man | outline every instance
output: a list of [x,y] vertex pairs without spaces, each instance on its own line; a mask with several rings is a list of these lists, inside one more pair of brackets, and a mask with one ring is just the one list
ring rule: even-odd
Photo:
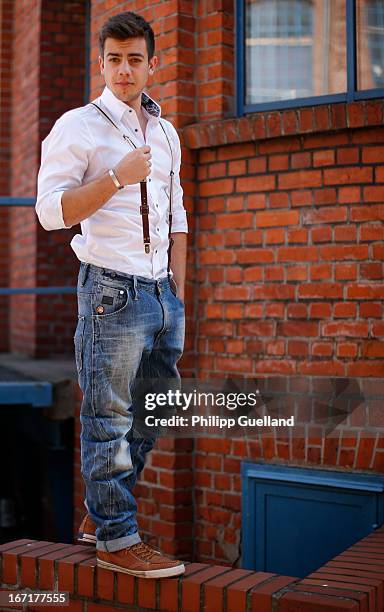
[[[47,230],[70,228],[80,222],[82,233],[73,237],[71,245],[80,262],[78,286],[78,321],[74,341],[79,381],[83,394],[81,413],[81,451],[82,473],[85,482],[87,515],[81,526],[83,540],[96,541],[98,566],[143,577],[154,578],[177,575],[184,572],[183,563],[165,557],[141,540],[136,520],[137,507],[132,491],[154,439],[135,437],[132,424],[135,407],[134,383],[137,378],[179,378],[176,363],[182,354],[184,339],[184,293],[187,225],[179,177],[181,155],[179,139],[173,125],[160,118],[160,107],[143,91],[158,62],[154,52],[154,35],[149,23],[130,11],[109,18],[99,32],[100,51],[99,64],[106,86],[101,96],[92,104],[66,112],[57,122],[43,143],[36,209],[41,224]],[[172,263],[169,271],[168,261],[170,197],[172,201]]]

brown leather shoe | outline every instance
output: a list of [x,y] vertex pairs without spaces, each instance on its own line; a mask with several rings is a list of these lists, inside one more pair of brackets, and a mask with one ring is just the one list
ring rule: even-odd
[[[81,542],[86,542],[96,544],[97,539],[95,534],[96,526],[89,514],[86,514],[83,519],[78,531],[78,535],[77,540]],[[157,549],[148,543],[146,544],[153,549],[156,554],[161,554],[161,552]]]
[[171,559],[157,552],[150,546],[142,541],[127,548],[113,552],[97,551],[97,565],[104,568],[129,574],[145,578],[160,578],[174,576],[184,573],[185,569],[184,564],[180,561]]
[[96,529],[96,525],[88,514],[86,514],[79,528],[77,540],[81,542],[86,542],[96,544],[96,537],[95,533]]

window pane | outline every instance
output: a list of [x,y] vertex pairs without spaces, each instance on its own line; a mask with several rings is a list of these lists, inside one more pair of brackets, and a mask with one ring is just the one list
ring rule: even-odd
[[347,87],[346,68],[346,0],[245,0],[245,10],[246,104],[252,104],[345,92]]
[[357,7],[357,36],[358,90],[384,87],[384,4],[383,0],[358,0]]

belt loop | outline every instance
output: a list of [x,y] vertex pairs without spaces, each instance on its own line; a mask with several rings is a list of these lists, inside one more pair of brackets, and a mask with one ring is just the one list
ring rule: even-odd
[[137,278],[134,274],[133,276],[133,286],[134,300],[138,300],[139,299],[137,289]]
[[84,287],[85,284],[88,276],[88,273],[90,264],[89,263],[85,263],[84,266],[82,273],[80,285],[82,287]]

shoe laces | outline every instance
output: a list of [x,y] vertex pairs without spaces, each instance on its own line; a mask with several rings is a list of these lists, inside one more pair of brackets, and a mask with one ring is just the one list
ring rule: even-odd
[[130,552],[132,551],[135,555],[139,557],[143,560],[146,561],[150,560],[153,556],[157,554],[151,546],[142,541],[140,541],[140,542],[129,547],[126,550]]

